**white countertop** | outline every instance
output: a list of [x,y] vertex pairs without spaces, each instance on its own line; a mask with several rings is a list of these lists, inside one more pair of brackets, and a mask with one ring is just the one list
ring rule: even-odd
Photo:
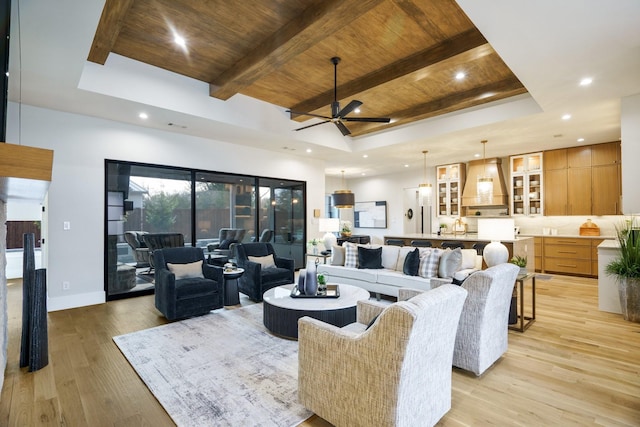
[[[450,234],[425,234],[416,233],[412,234],[385,235],[385,238],[421,239],[449,240],[469,241],[477,242],[476,241],[485,240],[483,239],[479,239],[477,233],[457,234],[458,235]],[[527,240],[532,238],[532,236],[527,236],[519,235],[515,239],[503,240],[500,241],[504,242],[513,242]]]
[[598,236],[585,236],[574,234],[558,234],[556,235],[538,234],[521,233],[519,236],[538,237],[569,238],[573,238],[596,239],[615,239],[615,236],[602,235]]

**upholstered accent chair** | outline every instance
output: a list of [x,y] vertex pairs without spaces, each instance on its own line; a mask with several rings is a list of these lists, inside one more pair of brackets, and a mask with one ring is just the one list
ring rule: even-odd
[[129,244],[133,253],[136,264],[136,268],[150,267],[150,261],[149,263],[150,254],[149,249],[143,239],[143,236],[148,232],[140,231],[126,231],[124,234],[125,241]]
[[237,266],[245,270],[244,274],[240,277],[238,285],[239,291],[245,294],[252,300],[257,302],[262,301],[264,292],[274,287],[286,284],[290,284],[294,283],[295,268],[293,259],[285,258],[277,256],[271,243],[242,243],[235,245]]
[[150,233],[142,235],[142,239],[149,249],[150,254],[149,258],[150,270],[155,268],[154,255],[155,251],[159,249],[177,247],[184,247],[184,236],[180,233]]
[[[462,369],[472,372],[479,377],[505,353],[508,347],[508,321],[511,298],[518,273],[520,268],[511,263],[504,263],[490,268],[472,273],[460,286],[468,291],[468,296],[463,309],[457,333],[453,361],[453,365]],[[423,291],[413,290],[405,293],[402,297],[408,298]]]
[[[448,284],[419,295],[407,301],[400,301],[389,305],[374,301],[357,301],[357,323],[339,328],[308,316],[298,320],[299,351],[298,394],[300,403],[335,426],[432,426],[451,408],[452,360],[456,331],[467,292],[458,286]],[[366,326],[374,319],[373,325]]]
[[244,238],[246,233],[246,229],[226,228],[221,228],[219,231],[219,237],[218,242],[208,244],[207,247],[208,251],[220,255],[232,256],[233,255],[232,245],[239,243],[241,243]]
[[178,247],[155,250],[153,255],[156,267],[155,274],[155,307],[169,320],[174,320],[206,314],[211,310],[223,307],[223,269],[206,263],[202,248],[188,247]]
[[269,229],[264,229],[261,233],[261,234],[257,240],[255,236],[253,239],[253,242],[268,243],[272,240],[273,236],[273,230]]

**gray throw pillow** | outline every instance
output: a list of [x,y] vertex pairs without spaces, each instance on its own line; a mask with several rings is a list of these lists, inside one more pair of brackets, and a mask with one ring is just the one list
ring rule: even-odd
[[331,265],[338,266],[344,266],[345,260],[345,248],[341,246],[338,246],[334,245],[333,247],[332,245],[332,250]]
[[444,252],[440,258],[438,269],[438,276],[441,278],[452,278],[455,272],[459,270],[461,266],[462,262],[462,253],[460,248],[457,248],[453,250],[448,249],[444,251]]

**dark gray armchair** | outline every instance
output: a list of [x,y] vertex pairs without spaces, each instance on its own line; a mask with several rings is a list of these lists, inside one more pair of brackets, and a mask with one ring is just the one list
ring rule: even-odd
[[131,248],[136,262],[136,268],[150,267],[149,259],[150,255],[149,249],[144,241],[143,236],[148,232],[140,231],[126,231],[124,234],[124,238]]
[[211,243],[207,245],[208,251],[220,255],[233,256],[232,245],[242,242],[246,233],[246,229],[224,228],[219,229],[219,241],[215,243]]
[[254,237],[252,241],[255,242],[265,243],[269,243],[272,240],[273,236],[273,230],[269,229],[264,229],[258,239],[254,235]]
[[184,247],[184,236],[180,233],[149,233],[142,235],[142,239],[149,249],[150,254],[149,258],[150,270],[155,268],[154,254],[156,250],[165,248]]
[[[236,251],[236,260],[239,267],[245,269],[244,274],[240,277],[238,287],[240,292],[244,293],[252,300],[257,302],[262,301],[263,293],[272,288],[281,285],[294,283],[294,259],[278,257],[275,253],[273,246],[269,243],[256,243],[237,244],[235,247]],[[263,262],[251,261],[248,257],[256,257]],[[272,255],[273,259],[273,266],[268,265]]]
[[[153,253],[156,267],[155,274],[155,307],[169,320],[174,320],[207,314],[211,310],[223,307],[223,268],[210,265],[206,263],[202,248],[188,247],[178,247],[157,250]],[[178,279],[175,273],[170,271],[168,264],[181,265],[178,269],[174,268],[178,274]],[[180,273],[190,276],[194,276],[201,272],[201,277],[186,277],[180,278]],[[192,265],[200,260],[202,266]]]

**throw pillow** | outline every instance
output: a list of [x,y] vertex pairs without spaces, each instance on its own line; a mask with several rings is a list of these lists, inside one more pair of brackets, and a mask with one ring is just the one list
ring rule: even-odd
[[416,249],[410,252],[405,258],[403,269],[403,274],[413,276],[417,276],[419,271],[420,261],[420,253],[418,247]]
[[404,263],[406,257],[408,253],[414,250],[414,248],[409,246],[404,246],[399,248],[397,263],[394,269],[397,271],[401,272],[403,271]]
[[269,255],[261,257],[253,256],[248,256],[249,261],[261,264],[262,268],[263,269],[274,268],[276,267],[275,262],[273,255],[274,254],[269,254]]
[[218,248],[219,249],[229,249],[230,245],[233,243],[238,243],[238,241],[234,239],[224,239],[220,244]]
[[358,267],[358,256],[357,247],[355,244],[344,242],[343,246],[345,249],[345,260],[344,265],[345,267],[356,268]]
[[180,264],[166,263],[169,271],[175,274],[175,279],[196,278],[203,278],[202,265],[204,261],[200,260],[192,263]]
[[333,247],[332,245],[332,250],[331,265],[338,266],[344,266],[345,262],[345,248],[341,246],[338,246],[334,245]]
[[358,269],[382,269],[382,249],[381,247],[373,249],[364,247],[358,247]]
[[398,255],[400,250],[400,246],[384,245],[382,248],[382,264],[385,269],[395,270],[398,258]]
[[438,276],[441,278],[452,278],[455,272],[459,270],[462,262],[462,253],[460,248],[457,248],[453,250],[448,249],[444,252],[440,259],[438,270]]
[[437,248],[421,248],[420,253],[420,258],[419,275],[424,278],[437,277],[438,275],[438,266],[440,261],[441,255],[445,252],[441,249]]
[[462,254],[462,258],[461,269],[470,269],[474,268],[476,264],[477,252],[475,249],[463,249],[461,250]]

